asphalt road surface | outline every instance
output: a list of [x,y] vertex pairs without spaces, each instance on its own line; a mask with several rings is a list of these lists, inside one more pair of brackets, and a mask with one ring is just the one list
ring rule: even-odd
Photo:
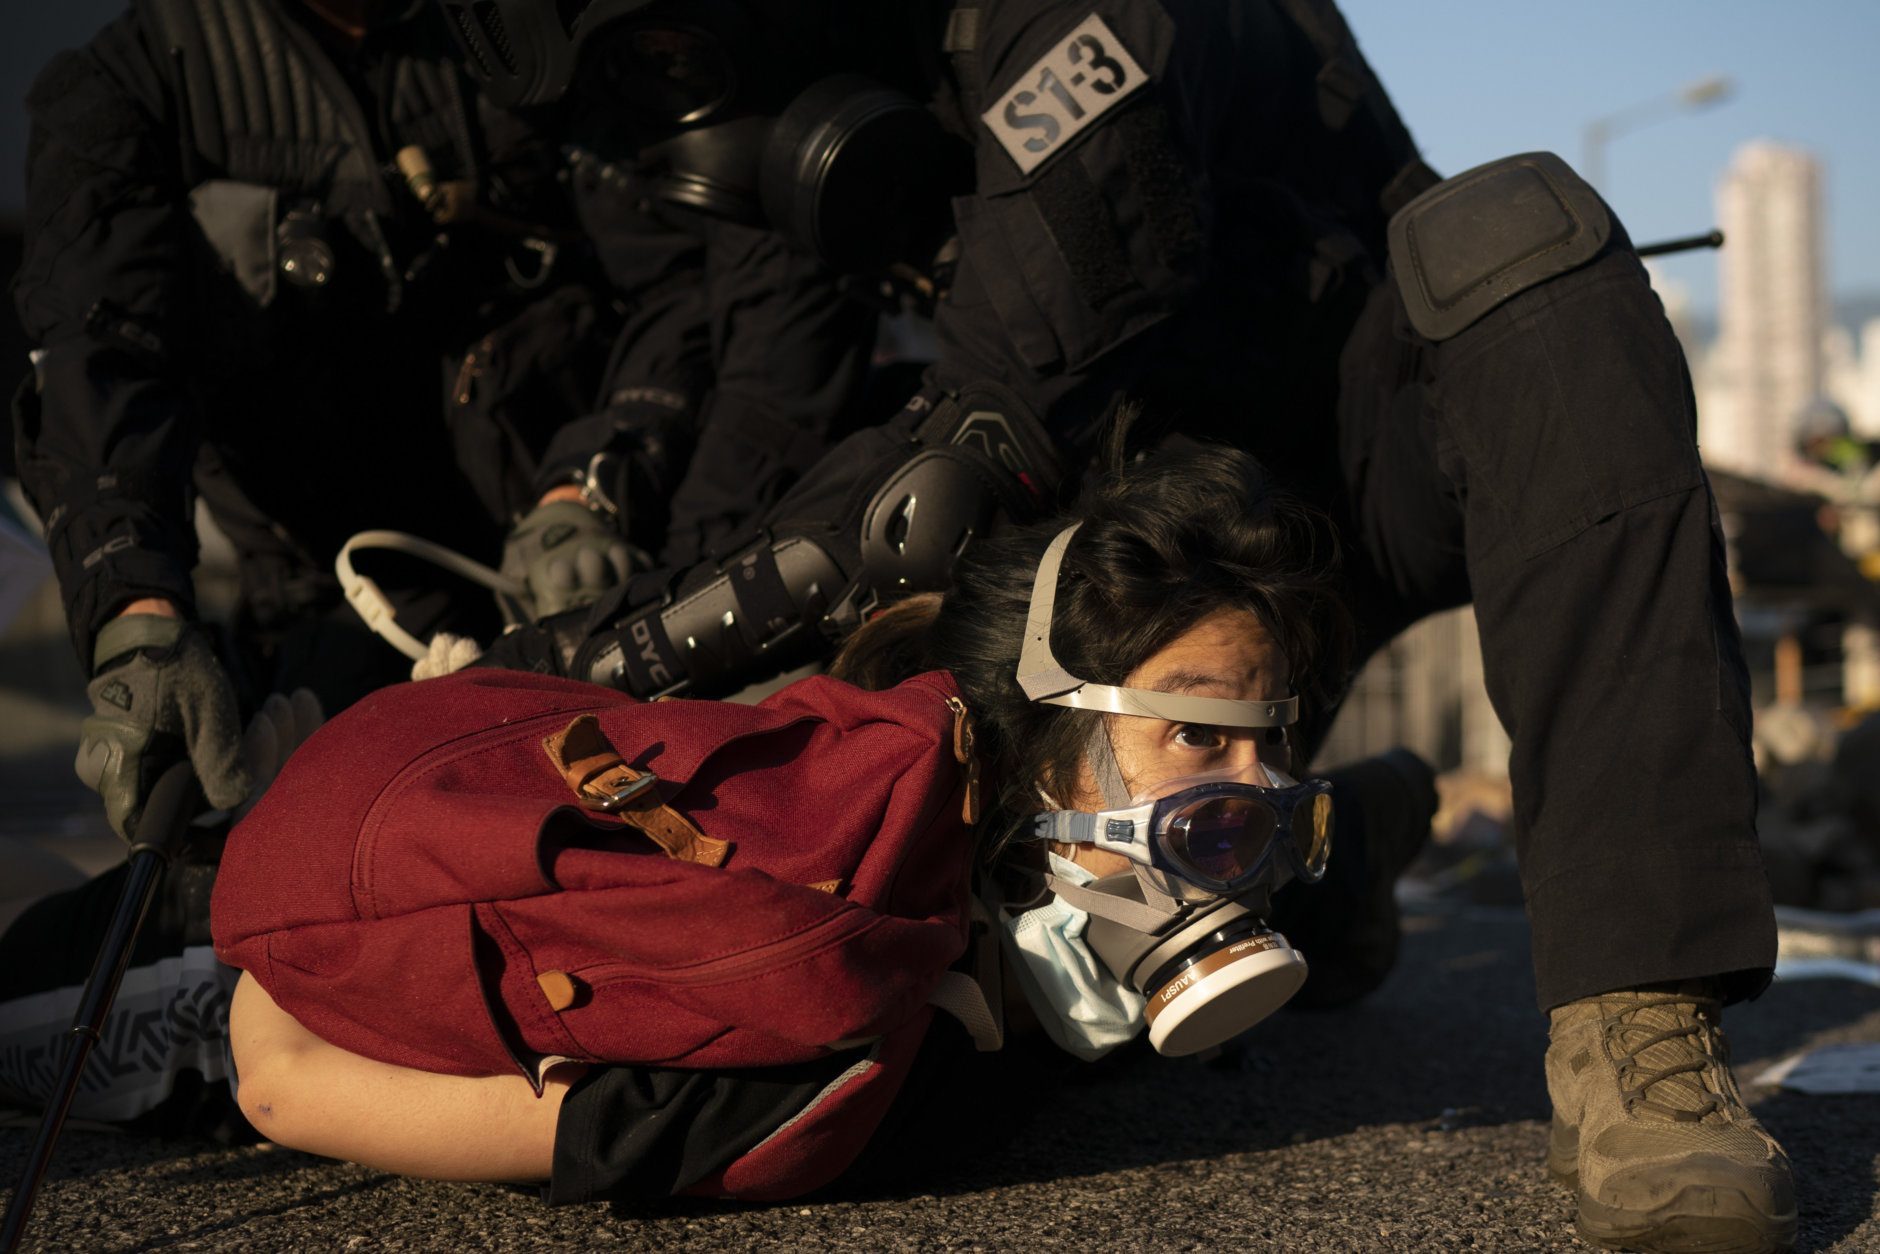
[[[59,1250],[204,1249],[788,1249],[1545,1250],[1584,1248],[1571,1232],[1572,1197],[1543,1176],[1547,1105],[1540,1067],[1545,1025],[1533,1008],[1524,925],[1515,910],[1451,907],[1413,915],[1403,963],[1386,987],[1359,1006],[1331,1013],[1285,1013],[1259,1027],[1230,1065],[1159,1059],[1145,1049],[1087,1068],[1070,1061],[982,1101],[971,1152],[888,1183],[777,1206],[677,1203],[656,1208],[593,1206],[548,1209],[522,1190],[413,1181],[263,1146],[233,1149],[78,1131],[67,1134],[29,1235],[28,1247]],[[1880,1095],[1816,1096],[1754,1088],[1750,1102],[1796,1162],[1802,1212],[1800,1250],[1880,1250],[1876,1165],[1880,1160]],[[1784,982],[1727,1018],[1741,1078],[1795,1051],[1832,1042],[1880,1042],[1880,990],[1841,980]],[[0,1130],[0,1181],[14,1179],[30,1134]]]

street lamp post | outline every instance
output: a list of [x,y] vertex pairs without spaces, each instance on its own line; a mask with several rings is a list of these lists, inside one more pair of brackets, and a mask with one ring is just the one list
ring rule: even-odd
[[1619,135],[1681,112],[1702,108],[1726,100],[1734,90],[1734,84],[1726,75],[1712,75],[1689,84],[1672,93],[1644,101],[1587,123],[1584,128],[1582,174],[1597,189],[1604,183],[1605,146]]

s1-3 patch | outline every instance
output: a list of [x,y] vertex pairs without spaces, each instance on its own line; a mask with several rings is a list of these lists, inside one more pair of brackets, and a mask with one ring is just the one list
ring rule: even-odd
[[1022,172],[1027,174],[1064,147],[1095,120],[1148,82],[1148,76],[1101,17],[1094,13],[1079,24],[1059,44],[1020,75],[1016,85],[981,115],[984,122]]

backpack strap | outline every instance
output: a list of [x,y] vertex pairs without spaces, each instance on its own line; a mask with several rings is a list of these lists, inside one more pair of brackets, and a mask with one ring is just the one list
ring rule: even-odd
[[966,1029],[980,1052],[991,1052],[1003,1047],[1003,1028],[992,1011],[984,991],[977,980],[966,972],[950,970],[944,972],[928,1000],[930,1004],[959,1020]]
[[969,944],[970,972],[955,969],[944,972],[927,1002],[958,1020],[966,1029],[979,1052],[998,1051],[1003,1045],[1002,986],[998,938],[993,931],[994,919],[976,892],[972,898],[971,938]]
[[704,835],[683,815],[661,801],[656,775],[629,767],[602,730],[594,714],[582,714],[541,743],[550,760],[585,809],[613,815],[647,835],[673,859],[714,867],[723,865],[731,844]]

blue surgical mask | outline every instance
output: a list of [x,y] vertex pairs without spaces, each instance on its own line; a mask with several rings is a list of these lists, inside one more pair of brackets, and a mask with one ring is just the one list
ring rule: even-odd
[[[1046,1032],[1060,1047],[1086,1061],[1093,1061],[1136,1035],[1143,1027],[1146,998],[1119,982],[1085,942],[1088,913],[1052,896],[1038,906],[1014,916],[1002,910],[1004,944],[1020,984]],[[1094,874],[1054,853],[1047,853],[1052,875],[1079,886],[1095,881]]]

